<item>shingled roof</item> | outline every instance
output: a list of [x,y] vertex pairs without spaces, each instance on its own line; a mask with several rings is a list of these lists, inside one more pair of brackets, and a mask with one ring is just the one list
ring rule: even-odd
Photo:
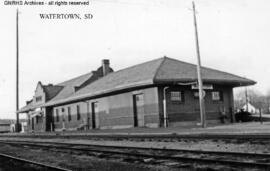
[[46,95],[46,100],[48,100],[48,101],[55,97],[60,91],[61,93],[61,90],[65,87],[57,85],[53,85],[49,84],[50,85],[44,85],[42,86],[44,91]]
[[[167,57],[163,57],[158,59],[147,62],[108,74],[108,75],[99,79],[79,90],[70,96],[68,97],[56,100],[54,99],[46,103],[45,106],[57,105],[63,103],[67,103],[73,101],[79,100],[85,98],[90,98],[94,96],[101,95],[106,93],[110,93],[131,88],[135,88],[139,86],[144,86],[158,84],[169,83],[186,82],[197,81],[197,74],[196,65],[184,62]],[[257,83],[253,81],[248,79],[224,72],[204,67],[202,67],[202,78],[204,82],[214,83],[219,84],[228,84],[234,87],[238,86],[251,85]]]
[[[155,76],[154,81],[155,83],[166,82],[184,82],[197,81],[197,65],[192,64],[166,57],[164,57],[161,65],[158,69]],[[206,82],[212,83],[229,84],[235,87],[238,86],[242,86],[255,84],[256,82],[253,81],[236,75],[225,72],[212,69],[206,67],[202,67],[201,69],[201,73],[203,81],[203,82],[208,83]]]
[[30,103],[25,106],[24,106],[17,111],[17,113],[21,113],[26,112],[33,109],[34,108],[33,103],[34,102],[30,102]]
[[64,87],[51,101],[55,101],[60,99],[64,99],[70,96],[75,93],[75,89],[74,88],[79,86],[89,79],[93,76],[93,73],[92,72],[85,74],[72,79],[58,84],[56,85]]
[[[56,85],[43,85],[39,82],[43,88],[46,94],[47,101],[52,101],[52,102],[56,101],[60,99],[65,99],[69,97],[73,94],[75,93],[75,87],[79,86],[88,80],[93,76],[93,72],[91,72],[74,78],[60,83]],[[39,106],[35,106],[32,100],[32,102],[21,108],[20,107],[19,113],[26,112],[33,109],[37,108]]]

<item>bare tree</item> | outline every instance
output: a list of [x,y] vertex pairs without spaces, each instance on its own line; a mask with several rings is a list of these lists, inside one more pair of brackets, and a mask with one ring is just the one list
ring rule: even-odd
[[[270,89],[267,94],[268,95],[263,95],[262,93],[255,89],[248,89],[247,94],[248,102],[254,106],[255,108],[260,109],[265,113],[270,113],[269,111],[270,103]],[[243,90],[239,91],[235,94],[234,105],[235,103],[235,108],[238,109],[242,108],[246,103],[246,94],[244,88]]]
[[270,114],[270,87],[268,91],[267,90],[266,99],[267,113]]

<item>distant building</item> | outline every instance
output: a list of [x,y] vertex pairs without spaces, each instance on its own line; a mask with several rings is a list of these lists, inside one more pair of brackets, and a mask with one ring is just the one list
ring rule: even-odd
[[5,133],[10,132],[11,120],[0,120],[0,133]]
[[[109,64],[109,60],[103,60],[101,67],[94,71],[55,85],[43,85],[40,81],[37,85],[33,99],[27,102],[27,105],[20,109],[18,113],[27,113],[28,117],[29,131],[52,131],[87,129],[109,129],[139,127],[164,127],[164,120],[169,126],[186,125],[196,125],[200,120],[200,113],[198,93],[196,65],[165,57],[157,59],[114,72]],[[228,73],[208,68],[202,66],[202,74],[206,112],[207,123],[220,123],[221,115],[226,117],[229,121],[233,121],[233,87],[252,85],[256,83],[254,81]]]
[[[20,130],[21,133],[28,132],[28,125],[27,120],[23,119],[19,119],[21,120],[19,121],[21,126],[21,132]],[[15,132],[15,126],[16,120],[11,120],[10,128],[10,132]]]
[[242,110],[247,111],[253,114],[255,114],[259,113],[259,109],[258,109],[254,106],[248,102],[248,103],[244,105],[241,109],[244,109]]

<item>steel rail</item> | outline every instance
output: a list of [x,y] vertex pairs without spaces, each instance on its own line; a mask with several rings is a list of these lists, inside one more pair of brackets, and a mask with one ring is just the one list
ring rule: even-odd
[[0,135],[0,137],[12,137],[33,138],[72,138],[93,139],[97,138],[108,139],[175,139],[202,139],[209,140],[207,139],[226,140],[251,140],[255,141],[268,140],[270,141],[270,134],[221,134],[203,133],[193,134],[195,133],[187,134],[173,134],[175,133],[169,134],[117,134],[94,134],[80,133],[76,134],[72,133],[46,133],[38,134],[34,133],[32,134],[22,134],[24,135],[14,134],[16,135],[6,134]]
[[[163,152],[183,152],[188,153],[188,152],[200,154],[208,154],[221,155],[221,156],[225,155],[229,155],[233,156],[238,155],[238,156],[261,157],[265,157],[270,158],[270,154],[247,153],[228,152],[208,151],[187,150],[171,149],[144,148],[143,147],[113,146],[94,145],[82,144],[65,143],[55,142],[26,142],[22,141],[10,142],[6,142],[0,141],[0,143],[14,144],[19,145],[17,144],[26,145],[39,147],[52,148],[56,148],[70,150],[74,150],[88,152],[97,152],[122,155],[132,156],[139,157],[143,157],[159,159],[167,159],[181,161],[185,161],[203,163],[217,163],[225,165],[243,166],[248,167],[257,167],[266,169],[270,169],[270,164],[268,163],[249,162],[243,161],[227,160],[207,158],[190,157],[184,156],[171,155],[151,154],[139,153],[135,150],[140,150],[145,152],[151,150]],[[99,148],[114,148],[114,150],[96,149]],[[123,150],[133,150],[132,152],[119,151],[119,149]],[[89,148],[80,148],[83,146]]]
[[[15,140],[10,141],[0,140],[0,143],[7,143],[12,144],[21,143],[19,144],[24,145],[41,146],[48,147],[48,146],[43,144],[58,145],[62,145],[69,146],[69,147],[64,147],[64,146],[58,148],[73,148],[75,146],[78,146],[88,148],[108,148],[113,149],[111,148],[123,149],[127,149],[127,148],[135,150],[145,150],[160,151],[184,153],[189,153],[202,154],[200,153],[208,154],[225,155],[230,156],[234,156],[253,157],[263,157],[270,158],[270,153],[255,153],[237,152],[217,151],[199,150],[179,149],[175,149],[165,148],[167,149],[160,148],[146,147],[126,146],[110,145],[90,144],[73,143],[59,142],[55,142],[35,141],[29,141],[19,140],[13,141]],[[70,146],[74,146],[73,147],[70,147]],[[38,143],[40,144],[35,144]]]
[[25,159],[17,157],[2,153],[0,153],[0,157],[2,157],[10,159],[21,162],[26,163],[27,163],[43,167],[45,167],[45,168],[57,171],[73,171],[71,170],[59,167],[46,164],[38,162]]

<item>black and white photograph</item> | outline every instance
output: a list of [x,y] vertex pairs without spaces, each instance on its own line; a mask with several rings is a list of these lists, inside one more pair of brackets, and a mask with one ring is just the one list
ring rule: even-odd
[[270,1],[264,0],[108,0],[1,0],[0,6],[0,170],[9,171],[167,171],[270,171]]

